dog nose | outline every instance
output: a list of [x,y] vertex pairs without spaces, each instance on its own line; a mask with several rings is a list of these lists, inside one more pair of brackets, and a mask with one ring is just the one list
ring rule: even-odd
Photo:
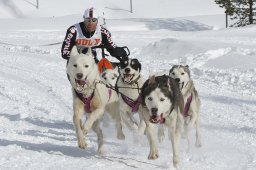
[[77,73],[76,75],[78,79],[82,79],[83,75],[82,73]]
[[125,73],[129,73],[130,72],[130,68],[126,68],[125,71]]
[[151,113],[154,115],[156,115],[158,110],[157,108],[151,108]]
[[180,78],[176,78],[174,79],[178,82],[180,82]]

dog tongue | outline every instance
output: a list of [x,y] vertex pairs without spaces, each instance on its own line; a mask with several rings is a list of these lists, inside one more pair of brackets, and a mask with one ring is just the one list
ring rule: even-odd
[[150,118],[150,122],[155,124],[160,123],[164,123],[165,121],[164,117],[163,119],[163,114],[159,115],[161,116],[151,116]]
[[84,80],[76,80],[76,82],[80,85],[85,85],[86,83],[86,81]]
[[129,80],[133,77],[132,76],[131,74],[124,74],[124,80],[127,81],[131,81]]
[[151,116],[150,118],[150,122],[153,123],[159,123],[160,119],[160,117],[158,116]]

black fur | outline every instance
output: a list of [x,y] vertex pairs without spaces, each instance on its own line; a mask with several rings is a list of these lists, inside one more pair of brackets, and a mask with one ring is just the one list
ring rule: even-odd
[[133,69],[136,70],[140,72],[141,70],[141,63],[136,59],[130,59],[126,56],[127,57],[123,57],[120,63],[120,68],[123,69],[129,66]]
[[[145,107],[145,99],[151,92],[157,88],[159,88],[163,94],[171,100],[172,104],[174,107],[178,106],[178,102],[181,110],[181,113],[183,113],[183,109],[184,105],[183,97],[177,84],[175,80],[169,76],[165,75],[161,75],[163,76],[152,77],[146,81],[143,85],[141,91],[142,103]],[[152,80],[153,79],[155,80]]]

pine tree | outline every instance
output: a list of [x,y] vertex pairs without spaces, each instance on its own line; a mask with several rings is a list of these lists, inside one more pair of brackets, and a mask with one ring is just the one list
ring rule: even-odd
[[255,10],[256,9],[254,6],[255,0],[215,0],[215,3],[219,5],[220,7],[225,8],[225,13],[230,16],[231,21],[232,20],[235,20],[236,22],[230,26],[239,27],[247,25],[252,24],[254,23],[253,14],[253,10]]

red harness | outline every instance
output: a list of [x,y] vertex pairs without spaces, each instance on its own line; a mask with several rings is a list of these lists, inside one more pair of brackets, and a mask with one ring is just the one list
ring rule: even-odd
[[[81,93],[77,93],[79,92],[75,91],[80,100],[84,103],[84,108],[86,112],[86,113],[90,113],[92,112],[91,109],[91,102],[94,95],[94,90],[93,93],[90,95],[92,96],[86,97]],[[110,100],[112,94],[112,90],[110,89],[108,89],[109,95],[109,99],[107,100]]]

